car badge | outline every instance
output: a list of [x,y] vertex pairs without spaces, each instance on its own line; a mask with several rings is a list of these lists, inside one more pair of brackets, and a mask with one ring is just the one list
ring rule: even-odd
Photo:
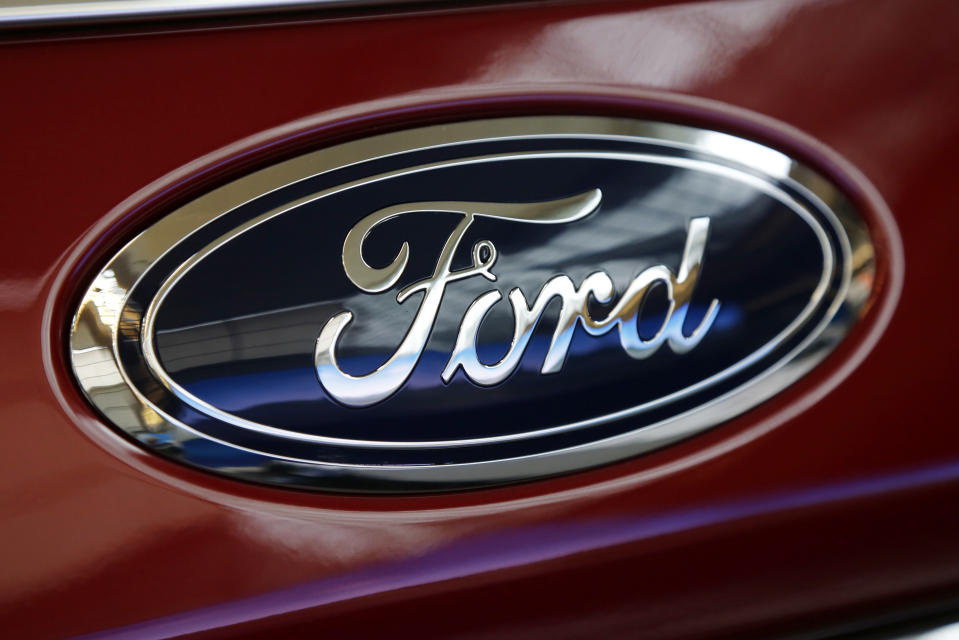
[[871,290],[872,248],[865,224],[839,188],[780,151],[733,135],[663,122],[588,116],[495,118],[416,128],[348,142],[283,161],[213,190],[159,219],[116,252],[93,279],[74,316],[70,340],[73,370],[86,397],[112,426],[163,456],[226,475],[279,485],[346,491],[416,492],[487,486],[556,475],[636,456],[720,424],[774,396],[819,363],[850,330]]

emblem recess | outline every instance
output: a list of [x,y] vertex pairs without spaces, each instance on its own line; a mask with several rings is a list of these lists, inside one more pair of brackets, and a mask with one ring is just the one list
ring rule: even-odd
[[161,455],[228,475],[280,485],[351,491],[427,491],[493,485],[568,472],[630,457],[700,432],[758,405],[809,371],[844,337],[871,291],[874,254],[866,226],[840,191],[827,180],[776,150],[720,132],[635,119],[551,116],[490,119],[419,128],[357,140],[288,160],[220,187],[162,218],[123,247],[96,275],[74,316],[70,342],[73,370],[86,396],[111,424]]

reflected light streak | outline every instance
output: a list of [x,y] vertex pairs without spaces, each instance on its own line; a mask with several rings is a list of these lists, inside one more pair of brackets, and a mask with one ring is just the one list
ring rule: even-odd
[[955,640],[959,639],[959,623],[953,623],[937,629],[912,635],[904,636],[902,640]]
[[[511,43],[499,50],[479,77],[484,81],[543,81],[559,79],[602,78],[606,81],[675,89],[690,88],[723,76],[734,69],[736,62],[752,49],[772,38],[777,28],[799,4],[745,0],[658,7],[645,7],[633,14],[621,13],[585,17],[562,22],[547,28],[531,42]],[[613,65],[610,60],[623,61]]]
[[759,168],[771,175],[781,178],[787,178],[793,165],[789,157],[777,151],[749,141],[718,132],[710,131],[702,131],[698,137],[697,144],[721,157],[736,157],[741,159],[743,163],[751,167]]

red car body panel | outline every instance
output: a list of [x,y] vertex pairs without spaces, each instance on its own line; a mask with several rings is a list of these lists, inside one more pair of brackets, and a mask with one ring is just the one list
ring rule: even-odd
[[[0,255],[0,421],[4,434],[0,470],[0,627],[16,637],[59,637],[98,632],[134,637],[284,637],[406,634],[518,638],[610,635],[652,638],[744,637],[797,633],[954,606],[959,590],[959,430],[953,407],[957,345],[952,329],[959,311],[954,270],[959,130],[959,4],[950,1],[785,1],[555,3],[331,12],[5,33],[1,50],[4,250]],[[864,208],[876,241],[878,268],[874,297],[862,321],[820,368],[772,400],[707,433],[653,454],[575,475],[496,489],[414,497],[338,495],[281,490],[227,480],[156,458],[108,430],[76,389],[64,354],[71,306],[107,253],[171,207],[245,172],[308,148],[413,123],[507,113],[618,113],[717,127],[779,147],[830,175],[852,175],[844,187]]]

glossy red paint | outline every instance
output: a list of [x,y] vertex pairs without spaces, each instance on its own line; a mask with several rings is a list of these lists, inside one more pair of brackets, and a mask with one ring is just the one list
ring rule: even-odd
[[[198,23],[9,35],[0,49],[0,75],[5,89],[2,194],[5,250],[0,257],[0,421],[4,437],[0,501],[0,627],[22,637],[56,637],[111,630],[119,637],[301,637],[408,633],[508,637],[619,635],[662,638],[741,637],[803,631],[920,607],[952,605],[959,592],[959,431],[951,406],[957,348],[948,327],[959,311],[949,264],[955,231],[959,88],[958,5],[950,0],[905,2],[867,0],[545,4],[379,15]],[[231,482],[154,458],[106,431],[72,385],[62,355],[66,315],[82,281],[114,244],[182,200],[248,169],[318,144],[417,121],[514,112],[583,112],[587,109],[710,124],[780,146],[830,173],[850,176],[845,186],[868,209],[880,250],[879,293],[855,333],[822,367],[778,398],[717,429],[667,450],[574,476],[487,491],[402,498],[307,494]],[[881,221],[882,198],[890,206],[905,252],[904,274],[895,226]]]

